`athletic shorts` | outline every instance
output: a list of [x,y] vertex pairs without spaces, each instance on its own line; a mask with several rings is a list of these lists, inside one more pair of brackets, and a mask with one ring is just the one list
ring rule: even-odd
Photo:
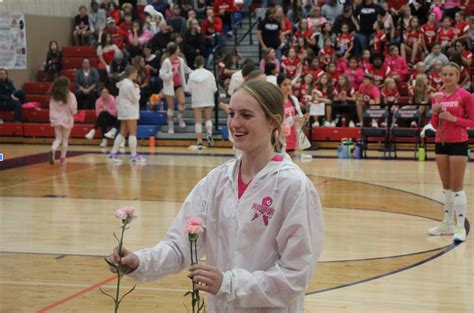
[[446,143],[436,143],[435,148],[435,153],[440,155],[457,156],[468,156],[468,147],[469,149],[468,141],[464,142]]

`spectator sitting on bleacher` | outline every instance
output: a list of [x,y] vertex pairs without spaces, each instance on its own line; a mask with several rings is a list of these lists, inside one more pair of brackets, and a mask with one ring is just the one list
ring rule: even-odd
[[123,53],[117,53],[112,61],[110,65],[110,71],[108,77],[107,85],[109,90],[112,95],[117,96],[118,94],[117,82],[121,81],[125,76],[125,70],[128,64],[127,60],[124,58]]
[[277,76],[278,72],[274,63],[266,63],[265,66],[265,70],[264,72],[266,76],[266,81],[275,85],[276,86],[278,86],[277,81]]
[[122,20],[126,15],[131,15],[133,21],[134,20],[139,20],[140,18],[137,13],[135,9],[134,11],[133,5],[129,3],[123,3],[121,6],[121,16]]
[[[397,110],[398,112],[399,104],[398,106],[400,96],[395,80],[391,77],[387,77],[384,83],[384,86],[381,91],[382,102],[386,105],[391,105],[391,112],[392,116]],[[397,127],[396,120],[397,119],[393,118],[391,127]],[[387,126],[387,119],[381,124],[382,128]]]
[[132,30],[128,37],[129,44],[128,49],[130,56],[129,56],[132,60],[136,56],[143,54],[143,49],[144,45],[149,43],[153,36],[151,32],[147,29],[143,27],[140,20],[135,20],[133,23]]
[[[261,60],[260,61],[259,68],[261,71],[265,71],[265,67],[267,63],[272,63],[276,66],[277,72],[280,72],[280,62],[276,57],[276,53],[274,49],[272,48],[268,48],[263,51],[263,56]],[[275,80],[276,82],[276,77]]]
[[151,95],[149,82],[150,74],[146,67],[145,60],[143,56],[137,56],[132,59],[132,64],[137,70],[137,77],[135,81],[140,88],[140,100],[139,104],[141,110],[146,110],[147,102]]
[[94,138],[96,130],[100,128],[102,135],[102,142],[100,143],[100,147],[107,147],[107,138],[113,139],[115,135],[116,131],[119,127],[119,124],[117,118],[117,110],[115,97],[110,94],[107,88],[103,87],[100,92],[100,97],[96,101],[95,105],[96,119],[94,126],[85,136],[85,138],[90,140]]
[[187,63],[190,67],[194,69],[195,58],[199,55],[204,56],[205,50],[205,39],[201,32],[201,28],[200,28],[198,20],[194,18],[189,18],[187,22],[187,29],[184,34],[183,39],[183,52],[186,58]]
[[385,79],[391,75],[391,68],[388,66],[384,64],[384,59],[383,55],[379,54],[375,54],[373,58],[372,67],[365,73],[368,73],[373,77],[374,83],[378,88],[382,88]]
[[[413,104],[420,104],[418,111],[422,114],[426,111],[427,107],[425,106],[429,103],[431,96],[431,89],[427,75],[423,74],[419,74],[416,78],[414,88],[413,96],[411,99]],[[417,127],[417,123],[413,120],[410,125],[412,127]],[[415,107],[404,106],[407,108],[416,109],[416,105]]]
[[117,25],[115,21],[112,17],[108,17],[107,20],[107,27],[105,28],[105,32],[109,34],[111,37],[111,42],[117,46],[120,50],[123,50],[125,41],[128,35],[129,34],[123,31],[123,30],[116,26]]
[[243,61],[242,65],[242,69],[232,74],[231,79],[229,84],[228,93],[231,96],[244,82],[249,73],[257,69],[252,59],[247,58]]
[[121,52],[117,45],[113,44],[111,39],[111,35],[106,32],[102,33],[100,42],[97,48],[97,54],[99,61],[97,65],[98,70],[103,73],[101,73],[104,78],[110,70],[110,65],[115,55],[121,53]]
[[24,103],[24,94],[21,90],[17,90],[14,85],[12,81],[8,77],[8,72],[6,69],[0,68],[0,111],[14,111],[15,115],[15,120],[19,122],[21,121],[21,112],[22,103]]
[[449,63],[449,61],[446,55],[444,55],[441,51],[441,45],[437,44],[433,44],[432,52],[425,58],[424,62],[428,71],[432,71],[431,70],[436,60],[440,60],[444,63],[442,64],[445,65]]
[[74,24],[74,28],[73,35],[74,45],[87,45],[89,42],[89,37],[91,33],[89,27],[89,21],[87,13],[87,7],[83,5],[81,5],[79,9],[79,14],[75,16]]
[[76,96],[79,109],[94,109],[95,102],[98,97],[98,93],[100,82],[99,74],[96,68],[91,67],[90,60],[89,58],[84,58],[82,62],[82,67],[76,72],[75,76],[76,92]]
[[161,67],[161,63],[160,56],[158,56],[153,53],[150,45],[144,45],[144,54],[145,66],[149,74],[150,78],[149,82],[150,86],[150,94],[158,94],[162,91],[163,87],[163,83],[159,75],[159,71]]
[[165,13],[170,7],[167,0],[147,0],[147,4],[151,5],[155,8],[154,9],[158,11],[164,15]]
[[177,4],[174,4],[171,9],[171,17],[167,19],[167,21],[168,25],[172,27],[174,33],[184,34],[184,32],[186,28],[186,22],[185,18],[181,16],[181,6]]
[[213,6],[215,15],[221,18],[223,22],[227,27],[228,33],[226,34],[231,35],[232,35],[232,15],[236,12],[236,8],[234,5],[234,0],[214,0],[214,2]]
[[121,19],[121,23],[119,24],[119,28],[128,35],[132,32],[133,26],[133,18],[131,14],[127,14]]
[[112,18],[116,25],[119,25],[121,20],[121,12],[119,6],[113,1],[112,1],[108,3],[107,8],[107,19]]
[[[333,87],[332,78],[329,73],[324,73],[320,79],[317,88],[313,88],[312,94],[314,103],[325,103],[325,116],[324,127],[336,127],[335,123],[332,118],[332,113],[333,91]],[[316,122],[312,124],[316,127],[319,126]]]
[[50,74],[52,74],[54,80],[58,77],[60,72],[62,68],[62,54],[59,48],[57,41],[50,41],[47,56],[45,61],[44,70],[44,76],[43,80],[47,82],[50,78]]
[[468,46],[467,42],[463,40],[464,41],[460,41],[456,42],[456,51],[461,55],[462,61],[462,65],[465,67],[470,68],[473,63],[472,64],[472,59],[473,55],[472,51],[468,50]]
[[91,32],[89,43],[92,46],[96,46],[97,42],[100,38],[102,30],[106,27],[106,14],[105,10],[100,8],[98,3],[95,0],[91,2],[91,10],[88,15],[90,32]]
[[[355,105],[356,95],[356,91],[351,85],[348,76],[344,74],[341,74],[338,79],[338,82],[333,92],[334,97],[333,104],[333,114],[337,115],[344,111],[348,111],[349,121],[348,127],[356,127],[353,121],[356,116],[356,109]],[[341,125],[345,128],[347,121],[346,117],[341,117]],[[334,124],[338,125],[337,124],[336,120]]]
[[171,27],[167,25],[166,21],[162,20],[159,24],[159,32],[156,33],[153,37],[151,41],[151,45],[152,51],[158,55],[163,55],[166,51],[168,43],[171,41],[171,36],[172,32],[171,31]]
[[151,31],[154,35],[159,32],[159,24],[160,22],[165,20],[164,16],[151,5],[147,5],[144,9],[145,16],[144,27]]
[[344,73],[349,78],[351,87],[357,90],[360,85],[363,81],[364,75],[365,75],[364,71],[360,66],[359,68],[357,57],[353,56],[352,55],[349,59],[349,68],[346,69]]
[[216,17],[212,8],[208,8],[206,11],[206,19],[202,23],[202,33],[206,39],[206,52],[205,56],[207,56],[212,48],[218,45],[222,42],[223,24],[220,17]]
[[[357,126],[362,128],[363,124],[363,119],[364,115],[363,115],[365,108],[369,106],[373,108],[375,105],[379,105],[381,101],[381,97],[379,88],[373,83],[373,78],[369,73],[364,76],[363,82],[360,86],[357,92],[356,97],[356,105],[358,120]],[[376,120],[372,120],[372,127],[378,127],[378,124]]]
[[323,5],[321,9],[321,13],[326,19],[332,23],[334,22],[337,17],[338,16],[342,14],[343,10],[343,4],[341,3],[337,0],[327,0],[325,4]]
[[370,40],[371,35],[374,33],[373,26],[379,15],[384,15],[384,11],[382,7],[378,4],[374,3],[373,0],[364,0],[362,4],[358,6],[355,10],[354,15],[358,18],[360,27],[360,31],[358,32],[358,36],[362,50],[369,48],[368,44]]

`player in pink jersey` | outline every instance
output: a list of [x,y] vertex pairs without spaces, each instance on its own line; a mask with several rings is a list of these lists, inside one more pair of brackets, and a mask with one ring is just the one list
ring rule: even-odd
[[[449,63],[442,68],[441,74],[443,82],[444,91],[435,95],[432,100],[432,124],[436,129],[436,161],[444,192],[444,218],[441,224],[428,230],[429,235],[453,235],[453,242],[461,242],[466,240],[465,219],[467,207],[466,195],[463,189],[463,184],[467,161],[468,149],[468,139],[467,128],[474,128],[474,99],[472,94],[458,86],[460,75],[460,67],[454,63]],[[453,221],[453,212],[457,216],[456,225]]]

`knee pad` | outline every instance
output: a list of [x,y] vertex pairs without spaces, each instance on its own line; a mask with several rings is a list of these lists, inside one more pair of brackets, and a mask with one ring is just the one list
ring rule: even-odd
[[200,123],[196,123],[195,126],[195,132],[198,133],[202,133],[202,124]]
[[174,111],[173,109],[168,109],[167,112],[167,116],[169,117],[173,117]]
[[210,120],[206,120],[206,124],[205,122],[206,128],[210,128],[208,127],[212,128],[213,125],[212,120],[208,119]]

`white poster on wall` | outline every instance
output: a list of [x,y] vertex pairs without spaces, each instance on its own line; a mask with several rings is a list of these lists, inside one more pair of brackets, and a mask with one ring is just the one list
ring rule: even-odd
[[26,69],[27,63],[27,55],[26,38],[25,19],[23,13],[9,12],[4,12],[0,11],[0,68],[13,69]]

